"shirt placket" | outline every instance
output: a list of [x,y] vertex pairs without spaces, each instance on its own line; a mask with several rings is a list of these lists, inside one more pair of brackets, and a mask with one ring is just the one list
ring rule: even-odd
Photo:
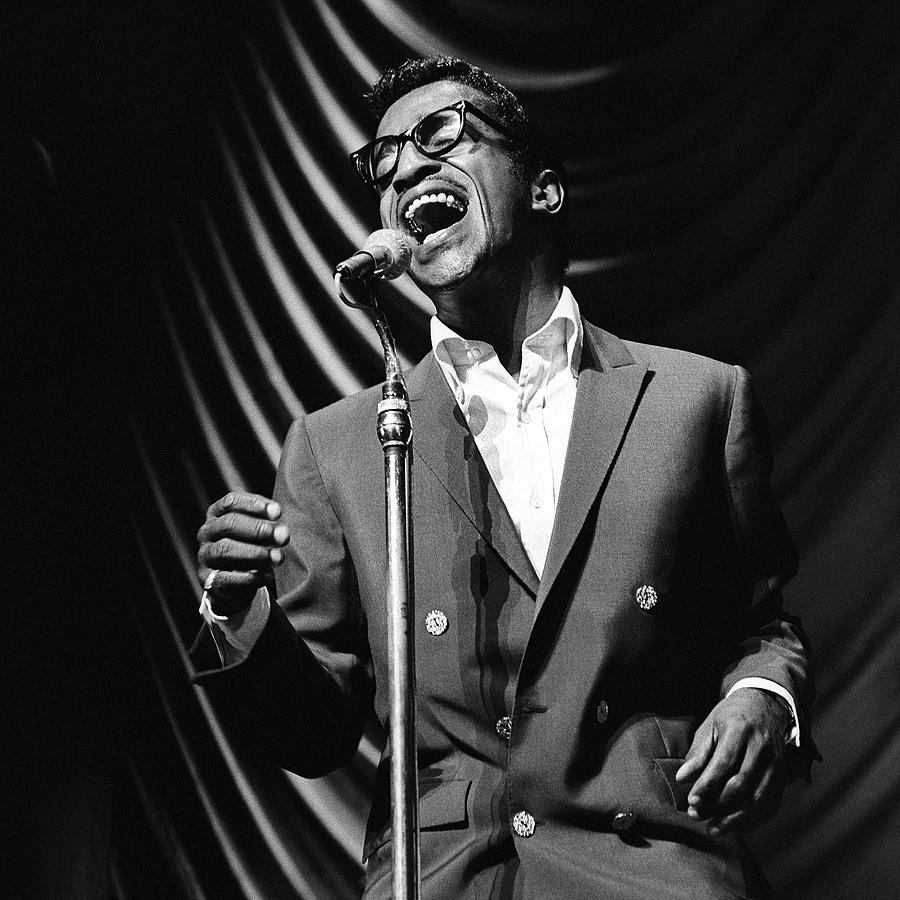
[[519,382],[517,426],[522,464],[522,479],[520,483],[525,486],[521,498],[520,532],[524,546],[538,575],[542,572],[548,546],[555,507],[552,461],[544,423],[544,396],[549,367],[549,361],[544,354],[525,347],[523,351],[523,364]]

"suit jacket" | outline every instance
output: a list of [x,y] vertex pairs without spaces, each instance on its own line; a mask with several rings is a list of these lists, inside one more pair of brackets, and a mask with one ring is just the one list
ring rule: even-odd
[[[804,711],[812,692],[802,631],[781,609],[779,587],[796,570],[795,552],[769,486],[770,458],[763,419],[745,371],[694,355],[620,340],[586,322],[575,410],[554,527],[543,575],[539,580],[432,354],[407,374],[414,431],[411,465],[422,877],[424,897],[756,897],[769,890],[738,837],[714,837],[686,815],[686,791],[673,780],[698,725],[736,680],[754,674],[786,686]],[[374,429],[380,388],[370,389],[295,422],[285,444],[274,492],[293,535],[277,577],[278,598],[262,636],[245,662],[198,676],[245,734],[285,767],[311,777],[335,768],[352,756],[371,703],[383,724],[388,714],[383,457]],[[377,774],[366,844],[366,897],[390,896],[390,814],[387,747]],[[512,824],[518,811],[534,820],[534,833],[521,837]],[[425,628],[431,611],[444,613],[447,628]]]

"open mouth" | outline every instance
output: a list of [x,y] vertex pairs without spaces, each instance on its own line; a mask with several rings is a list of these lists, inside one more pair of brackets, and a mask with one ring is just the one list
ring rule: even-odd
[[436,193],[422,195],[413,200],[403,214],[404,225],[409,233],[422,244],[429,243],[440,232],[455,224],[463,218],[467,209],[467,203],[450,192],[443,191]]

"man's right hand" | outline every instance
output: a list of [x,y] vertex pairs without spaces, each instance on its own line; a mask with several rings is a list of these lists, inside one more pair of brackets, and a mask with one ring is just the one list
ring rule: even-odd
[[[230,616],[248,608],[258,589],[269,581],[274,567],[281,564],[284,558],[281,548],[287,544],[290,536],[287,525],[277,523],[281,513],[280,506],[271,499],[255,494],[232,491],[212,504],[207,511],[207,519],[198,532],[198,579],[207,588],[214,614]],[[208,584],[209,575],[215,571],[215,577]]]

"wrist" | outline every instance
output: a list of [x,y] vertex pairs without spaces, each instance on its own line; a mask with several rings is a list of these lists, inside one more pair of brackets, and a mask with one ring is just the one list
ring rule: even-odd
[[232,594],[226,595],[215,593],[209,589],[203,591],[200,606],[201,615],[206,613],[209,618],[221,622],[230,621],[235,622],[247,613],[251,605],[256,592],[255,588],[247,598],[241,594]]
[[794,727],[794,714],[790,704],[785,698],[775,693],[762,690],[775,705],[780,712],[780,717],[783,724],[783,731],[786,743],[789,739]]

